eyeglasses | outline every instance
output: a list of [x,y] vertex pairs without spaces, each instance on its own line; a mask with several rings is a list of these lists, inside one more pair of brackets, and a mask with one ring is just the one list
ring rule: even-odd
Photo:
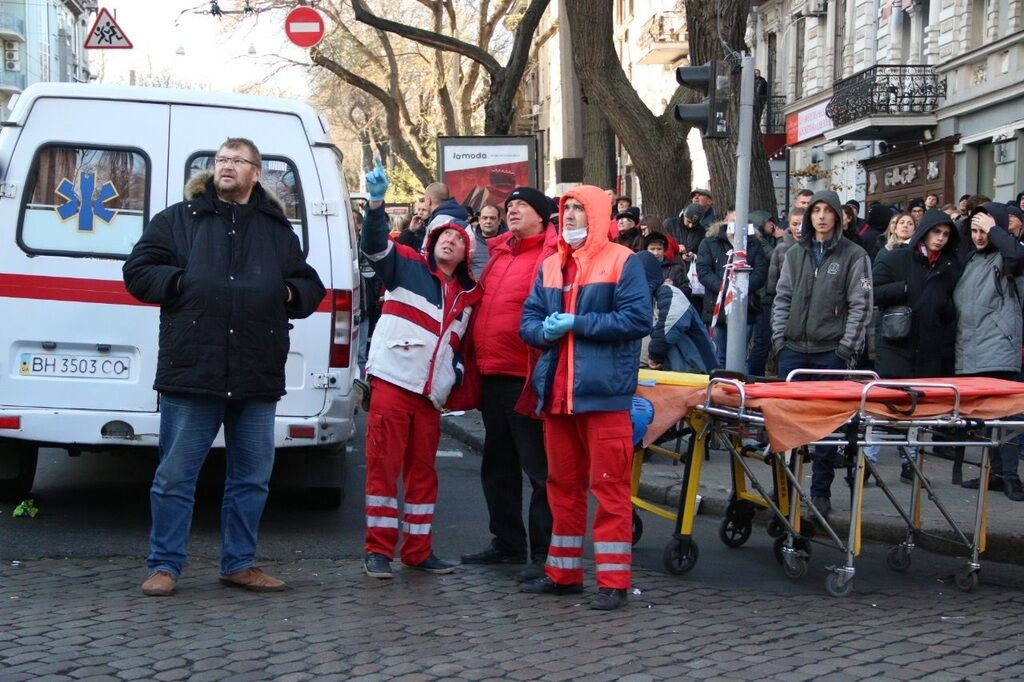
[[258,167],[258,164],[242,157],[225,157],[219,156],[214,158],[214,163],[219,166],[230,165],[237,168],[238,167],[247,164]]

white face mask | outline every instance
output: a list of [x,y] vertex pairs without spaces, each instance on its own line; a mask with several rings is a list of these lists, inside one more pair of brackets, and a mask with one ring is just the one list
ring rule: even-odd
[[568,229],[563,230],[562,236],[566,243],[574,249],[579,247],[586,239],[588,232],[587,227],[582,228]]

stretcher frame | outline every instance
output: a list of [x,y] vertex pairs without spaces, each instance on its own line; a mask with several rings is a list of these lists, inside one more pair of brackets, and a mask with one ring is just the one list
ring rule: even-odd
[[[831,434],[806,446],[839,446],[845,450],[852,481],[849,526],[845,539],[812,504],[807,509],[828,540],[815,539],[814,526],[802,531],[801,500],[811,496],[802,481],[805,458],[796,448],[776,454],[767,445],[761,452],[744,445],[741,438],[752,430],[763,434],[765,420],[759,411],[748,406],[744,382],[732,378],[712,377],[706,389],[704,404],[695,409],[710,419],[703,433],[705,439],[717,436],[725,443],[732,459],[733,492],[720,535],[728,546],[738,546],[747,540],[754,511],[743,507],[744,503],[767,508],[774,514],[768,533],[777,534],[775,550],[787,577],[798,579],[806,573],[811,543],[825,544],[839,550],[845,556],[842,565],[830,566],[825,589],[834,596],[845,596],[851,591],[855,574],[854,559],[860,552],[863,491],[865,476],[871,473],[908,528],[906,538],[890,551],[886,561],[892,570],[903,571],[910,567],[910,555],[922,535],[963,546],[970,553],[966,565],[954,576],[957,587],[968,592],[978,584],[979,556],[985,549],[988,483],[990,452],[1013,433],[1024,430],[1024,421],[1008,419],[983,420],[966,417],[960,414],[960,395],[957,385],[943,383],[882,380],[874,373],[842,370],[793,370],[785,381],[808,375],[854,377],[866,380],[855,417]],[[932,446],[935,442],[921,439],[923,433],[941,431],[967,435],[959,440],[942,440],[944,446],[981,449],[981,473],[972,530],[969,535],[952,517],[924,472],[926,455],[920,446]],[[946,414],[924,418],[890,419],[870,414],[867,407],[872,391],[883,388],[904,390],[927,389],[949,390],[953,397],[952,409]],[[909,510],[903,507],[862,451],[866,445],[895,446],[918,446],[917,457],[905,457],[913,469],[913,482]],[[953,532],[954,540],[922,529],[922,497],[932,501]],[[769,495],[747,462],[753,456],[771,465],[775,492]],[[715,387],[732,386],[738,406],[715,401]],[[745,484],[748,479],[758,494],[749,493]],[[681,508],[691,502],[681,495]],[[984,430],[991,436],[975,435]],[[783,476],[787,485],[780,485]]]

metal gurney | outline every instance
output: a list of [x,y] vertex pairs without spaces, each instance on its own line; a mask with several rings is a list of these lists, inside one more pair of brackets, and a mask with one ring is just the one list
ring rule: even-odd
[[[694,409],[710,419],[703,437],[720,436],[733,457],[734,470],[750,480],[783,529],[775,548],[787,576],[795,579],[805,575],[811,543],[830,545],[844,554],[844,563],[830,568],[825,587],[834,597],[849,594],[855,573],[854,560],[861,548],[861,509],[866,471],[876,476],[884,493],[908,527],[906,539],[891,551],[887,563],[895,570],[906,570],[921,529],[921,508],[924,498],[934,503],[954,533],[955,542],[969,551],[969,559],[955,579],[959,588],[970,591],[977,583],[978,555],[984,551],[989,450],[1024,428],[1024,421],[1008,417],[1024,411],[1024,384],[993,379],[973,378],[880,381],[873,373],[861,373],[862,381],[794,382],[811,374],[847,376],[858,373],[796,370],[782,383],[749,384],[730,378],[711,378],[703,402]],[[945,433],[944,446],[980,448],[982,469],[972,529],[964,530],[949,514],[924,471],[926,454],[919,446],[915,457],[907,457],[915,473],[908,509],[901,505],[862,451],[865,445],[931,446],[928,434]],[[804,458],[795,450],[804,445],[828,445],[841,447],[852,475],[848,532],[843,536],[810,504],[808,511],[825,537],[818,539],[801,517],[801,499],[809,496],[803,481]],[[788,484],[788,497],[767,494],[749,464],[751,442],[766,442],[760,457],[771,466],[777,483],[780,472]]]

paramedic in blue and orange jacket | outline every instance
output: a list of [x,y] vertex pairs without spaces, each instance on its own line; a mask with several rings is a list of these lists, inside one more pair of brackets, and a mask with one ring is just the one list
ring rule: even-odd
[[651,299],[643,268],[629,248],[609,242],[610,198],[599,187],[579,186],[562,195],[559,217],[562,228],[557,253],[545,259],[532,291],[524,305],[520,333],[525,342],[543,351],[532,372],[533,410],[544,417],[545,447],[548,457],[548,494],[553,516],[553,528],[544,577],[523,584],[521,590],[528,593],[577,594],[583,590],[582,546],[586,529],[588,488],[598,501],[593,532],[598,591],[591,607],[608,611],[626,605],[631,573],[632,513],[630,495],[630,472],[633,449],[629,410],[637,384],[641,338],[651,333],[652,315]]
[[386,579],[392,576],[390,564],[398,539],[399,521],[397,479],[402,474],[404,494],[401,559],[406,566],[436,574],[450,573],[454,566],[437,558],[432,552],[432,524],[437,493],[436,454],[440,436],[440,411],[450,400],[465,373],[460,352],[472,310],[481,293],[469,270],[473,240],[463,225],[448,216],[436,216],[427,227],[422,253],[391,240],[383,200],[389,183],[380,164],[366,175],[366,185],[370,194],[359,245],[387,291],[371,344],[366,369],[372,387],[366,430],[366,536],[364,568],[369,577]]

